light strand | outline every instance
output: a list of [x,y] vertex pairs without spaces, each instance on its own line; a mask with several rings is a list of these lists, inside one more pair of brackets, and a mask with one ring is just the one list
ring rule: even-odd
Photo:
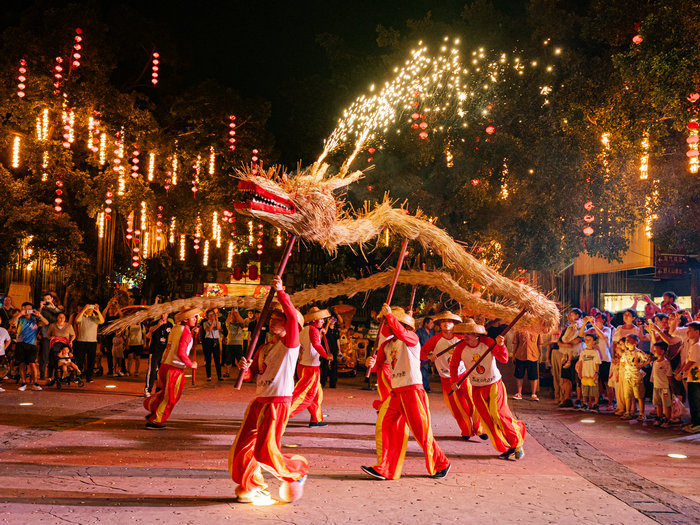
[[155,153],[150,153],[149,156],[149,162],[148,173],[147,178],[150,183],[154,180],[155,166]]

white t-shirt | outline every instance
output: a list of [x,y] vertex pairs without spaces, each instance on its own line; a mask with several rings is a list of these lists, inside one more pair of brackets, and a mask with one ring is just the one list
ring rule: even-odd
[[580,342],[577,343],[573,342],[578,336],[582,321],[578,320],[573,324],[568,325],[558,342],[560,353],[568,355],[571,359],[575,359],[580,353],[582,346]]
[[5,354],[5,346],[8,341],[11,341],[11,338],[8,332],[5,328],[1,327],[0,328],[0,356],[4,356]]
[[384,350],[386,357],[386,361],[390,367],[392,389],[400,388],[419,384],[423,385],[420,367],[420,344],[410,346],[400,340],[393,338],[386,343]]
[[287,348],[282,341],[278,341],[270,350],[266,352],[262,348],[264,368],[257,378],[256,398],[268,398],[291,397],[294,389],[294,374],[296,363],[299,355],[300,345],[293,348]]
[[635,326],[628,328],[622,325],[617,327],[613,335],[613,342],[615,343],[619,341],[620,339],[625,338],[629,335],[635,335],[641,338],[643,337],[643,332],[641,327]]
[[[312,335],[310,325],[306,325],[301,331],[299,336],[300,340],[300,347],[299,364],[306,366],[320,366],[320,355],[314,346],[311,341]],[[315,327],[314,329],[318,331]]]
[[[454,348],[448,352],[436,358],[434,362],[435,367],[442,378],[450,378],[450,360],[454,351]],[[448,347],[460,341],[460,338],[453,336],[450,340],[443,337],[437,342],[432,354],[436,355]],[[459,374],[461,375],[466,372],[466,368],[463,362],[461,362],[459,368]]]
[[652,365],[652,374],[651,381],[653,382],[654,388],[669,388],[669,381],[668,377],[672,375],[672,370],[670,362],[666,359],[660,362],[657,358]]
[[[473,386],[477,387],[489,385],[496,382],[502,378],[501,374],[498,368],[492,352],[491,351],[472,372],[469,377]],[[461,354],[462,365],[463,363],[468,370],[489,348],[490,344],[485,343],[480,339],[477,346],[473,347],[466,343],[463,348]]]
[[688,352],[692,344],[689,340],[687,333],[688,329],[686,325],[686,327],[677,327],[671,334],[672,336],[681,338],[683,341],[680,352],[680,366],[684,365],[688,358]]
[[601,330],[605,336],[603,337],[599,337],[597,342],[601,360],[603,362],[611,362],[611,331],[609,327],[605,326]]
[[601,361],[598,350],[585,348],[581,353],[579,357],[579,361],[581,364],[581,378],[590,378],[595,377],[597,365],[600,365]]

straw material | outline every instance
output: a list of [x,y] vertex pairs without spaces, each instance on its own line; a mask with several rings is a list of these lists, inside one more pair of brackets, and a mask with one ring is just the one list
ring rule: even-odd
[[183,321],[197,316],[203,312],[200,308],[191,308],[183,307],[174,317],[175,323],[179,323]]
[[455,326],[454,331],[455,334],[479,334],[481,335],[486,334],[485,326],[477,324],[473,319],[469,318],[463,322]]
[[[477,297],[463,288],[449,275],[443,272],[434,272],[403,270],[399,277],[399,283],[432,287],[438,289],[462,305],[462,311],[465,315],[486,317],[493,319],[498,318],[508,323],[519,313],[520,307],[487,301]],[[201,309],[238,307],[248,309],[254,308],[261,309],[265,300],[247,296],[245,297],[195,297],[154,305],[129,316],[124,317],[112,323],[103,332],[110,333],[126,328],[131,325],[160,317],[164,313],[178,312],[183,307],[196,307]],[[328,284],[301,291],[291,295],[292,303],[298,307],[315,302],[325,303],[339,296],[351,297],[359,293],[363,293],[389,286],[392,282],[394,271],[375,274],[363,279],[350,278],[338,283]],[[558,316],[556,324],[552,326],[537,316],[526,313],[518,323],[519,330],[534,333],[550,333],[558,324]]]
[[432,318],[435,323],[439,323],[441,321],[452,321],[456,323],[462,323],[462,318],[448,310],[440,313]]
[[331,313],[326,309],[320,309],[317,307],[312,307],[304,316],[304,322],[307,323],[322,319],[325,319],[331,316]]
[[288,215],[252,210],[238,210],[243,213],[265,221],[309,241],[318,242],[330,253],[335,253],[338,246],[343,245],[362,247],[375,239],[387,229],[401,237],[418,242],[426,249],[441,255],[444,267],[462,278],[472,280],[481,284],[491,293],[504,298],[523,308],[544,326],[552,329],[559,324],[559,311],[555,303],[528,285],[514,281],[500,274],[494,269],[483,264],[457,244],[450,235],[429,221],[419,209],[413,216],[402,208],[395,208],[388,198],[374,207],[366,203],[363,209],[356,213],[344,210],[344,201],[334,197],[333,192],[361,178],[361,173],[356,172],[347,176],[343,173],[333,177],[326,177],[328,166],[315,164],[291,178],[279,168],[272,168],[263,176],[255,175],[248,169],[237,174],[241,179],[253,182],[268,191],[293,201],[297,212]]
[[392,314],[399,322],[409,326],[415,331],[415,322],[412,316],[406,313],[404,309],[400,307],[391,307]]

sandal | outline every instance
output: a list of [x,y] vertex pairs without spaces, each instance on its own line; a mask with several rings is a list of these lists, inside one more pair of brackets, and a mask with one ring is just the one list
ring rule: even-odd
[[532,401],[536,401],[538,402],[540,400],[537,394],[533,394],[530,396],[530,400]]

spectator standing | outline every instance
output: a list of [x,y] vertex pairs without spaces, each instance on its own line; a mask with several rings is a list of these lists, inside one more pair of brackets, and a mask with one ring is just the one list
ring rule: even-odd
[[172,329],[172,325],[168,320],[168,314],[166,313],[161,315],[160,319],[152,324],[147,334],[146,340],[149,341],[148,349],[149,347],[148,365],[146,373],[146,381],[144,389],[145,397],[149,397],[152,393],[157,380],[158,371],[163,354],[167,346],[169,336]]
[[13,314],[13,307],[12,300],[10,296],[6,296],[3,301],[3,305],[0,309],[0,327],[4,328],[9,331]]
[[687,333],[690,345],[689,348],[687,361],[676,375],[677,380],[684,374],[687,381],[688,394],[691,422],[682,429],[689,433],[696,433],[700,432],[700,333],[700,321],[689,322]]
[[578,374],[581,379],[582,387],[582,399],[583,403],[581,408],[584,410],[597,410],[598,406],[597,402],[599,394],[598,381],[599,368],[601,361],[599,353],[598,342],[599,336],[594,332],[585,334],[585,347],[579,356],[578,367]]
[[223,377],[230,377],[231,366],[236,365],[243,355],[243,338],[245,321],[240,314],[237,307],[230,310],[225,322],[227,330],[226,341],[223,348],[222,364],[224,369]]
[[135,364],[133,376],[138,377],[139,375],[140,361],[141,354],[144,350],[145,346],[144,329],[143,325],[139,323],[128,328],[128,346],[125,350],[126,366],[126,374],[127,376],[131,375],[132,362]]
[[[11,338],[8,331],[3,327],[0,326],[0,362],[4,365],[7,361],[6,351],[9,347],[11,342]],[[6,371],[0,372],[0,385],[5,372]],[[6,390],[0,386],[0,394]]]
[[205,359],[205,368],[207,377],[207,381],[211,381],[211,362],[213,357],[218,380],[222,381],[220,356],[220,339],[221,325],[214,309],[207,310],[206,318],[202,324],[204,330],[203,345],[203,351]]
[[652,370],[653,395],[652,398],[653,403],[656,408],[658,418],[654,425],[665,428],[669,426],[669,421],[671,418],[671,410],[673,394],[670,387],[670,382],[672,374],[672,370],[670,362],[666,357],[668,346],[664,341],[656,341],[652,347],[652,352],[656,358],[653,363]]
[[[106,335],[102,336],[102,344],[101,346],[103,354],[107,357],[108,371],[108,375],[114,375],[114,357],[112,349],[113,344],[114,332]],[[102,314],[105,321],[105,327],[108,327],[112,323],[121,317],[121,313],[119,307],[116,297],[110,300],[107,306],[103,311]]]
[[[581,324],[582,311],[577,308],[573,308],[567,315],[568,324],[563,332],[559,342],[559,349],[562,358],[561,365],[561,396],[560,407],[569,407],[574,406],[571,400],[571,393],[573,388],[577,388],[577,377],[575,369],[576,363],[578,359],[582,339],[579,335]],[[580,405],[580,400],[579,393],[577,390],[577,404]]]
[[[327,326],[324,327],[327,346],[333,359],[332,360],[321,358],[321,386],[325,389],[327,381],[330,388],[335,389],[337,385],[340,332],[337,325],[338,318],[334,315],[329,318]],[[333,312],[332,307],[330,312]]]
[[526,374],[529,383],[530,399],[534,401],[539,401],[538,395],[540,347],[540,335],[521,331],[516,331],[513,337],[515,368],[516,387],[517,391],[513,398],[517,400],[522,400],[522,394],[523,380]]
[[621,418],[627,420],[634,419],[635,407],[635,398],[639,406],[639,412],[638,421],[645,421],[645,399],[644,378],[645,374],[642,368],[651,362],[650,356],[637,348],[639,341],[638,335],[631,334],[625,338],[626,351],[621,358],[621,366],[623,369],[622,387],[625,404],[625,412]]
[[[435,335],[433,330],[434,322],[432,318],[427,317],[423,319],[421,328],[416,331],[416,335],[418,336],[421,347],[432,337]],[[420,366],[424,390],[428,393],[431,393],[429,380],[430,372],[430,364],[431,362],[428,358],[420,361]]]
[[55,323],[58,314],[63,312],[63,308],[58,303],[57,298],[50,293],[45,293],[42,298],[39,311],[44,318],[49,322],[49,325],[42,325],[40,328],[41,337],[39,355],[39,371],[41,379],[45,379],[47,375],[47,371],[49,359],[50,344],[50,340],[48,332],[50,324]]
[[[585,333],[595,333],[597,337],[597,350],[601,361],[599,365],[597,379],[599,390],[599,402],[603,401],[610,403],[613,398],[611,390],[608,385],[609,381],[611,362],[611,328],[606,325],[606,317],[603,313],[599,312],[594,315],[584,318],[579,334],[582,338],[588,325],[592,327]],[[607,401],[604,399],[607,394]]]
[[78,313],[75,319],[75,323],[77,328],[76,332],[77,336],[74,345],[74,354],[75,362],[79,368],[85,372],[86,381],[89,383],[93,382],[93,376],[95,365],[97,346],[97,336],[98,326],[104,323],[104,319],[97,304],[87,304],[81,301],[78,305]]
[[42,390],[38,383],[39,373],[37,362],[37,339],[39,332],[39,324],[48,325],[48,321],[39,312],[35,312],[32,303],[26,301],[19,312],[15,313],[11,320],[11,324],[16,325],[17,331],[15,350],[15,363],[19,365],[21,384],[19,390],[24,391],[27,387],[27,381],[26,372],[28,366],[30,368],[34,390]]

